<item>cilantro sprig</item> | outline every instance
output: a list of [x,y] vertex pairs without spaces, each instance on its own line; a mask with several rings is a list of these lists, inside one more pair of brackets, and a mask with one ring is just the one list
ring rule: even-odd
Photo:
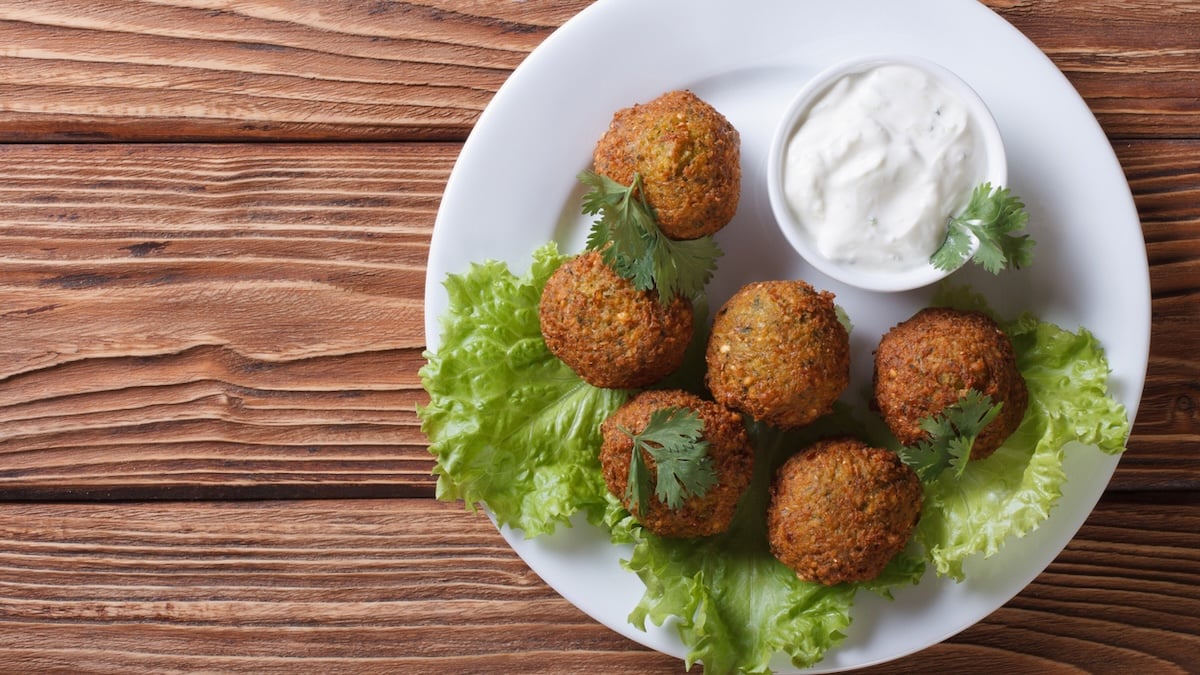
[[[634,433],[623,427],[617,428],[634,442],[624,500],[639,518],[644,515],[651,491],[671,509],[678,509],[689,496],[703,496],[717,481],[711,458],[708,454],[708,442],[702,439],[703,422],[694,411],[677,407],[669,407],[653,411],[646,427],[641,433]],[[649,455],[655,462],[657,473],[655,484],[651,489],[651,477],[644,455]]]
[[686,241],[668,238],[659,228],[654,211],[644,198],[641,177],[635,173],[631,185],[625,186],[607,177],[591,171],[586,171],[577,176],[580,181],[592,189],[583,196],[582,213],[601,216],[594,223],[588,237],[587,248],[600,251],[605,262],[621,276],[631,281],[638,290],[657,290],[660,302],[666,307],[677,295],[689,298],[701,293],[716,269],[716,261],[723,253],[710,235]]
[[[1032,250],[1035,242],[1026,235],[1012,234],[1023,229],[1028,222],[1028,215],[1023,202],[1006,188],[985,182],[975,188],[967,206],[962,214],[950,218],[945,239],[940,247],[931,257],[931,263],[941,270],[952,271],[962,266],[970,257],[994,275],[1008,267],[1019,268],[1028,266],[1032,261]],[[972,249],[977,241],[979,245],[972,256]]]
[[975,440],[982,431],[1000,412],[1003,402],[993,403],[991,397],[971,388],[962,399],[945,409],[938,415],[921,419],[919,425],[930,437],[914,445],[902,447],[899,451],[900,458],[912,468],[923,482],[933,481],[947,468],[953,469],[956,476],[961,475],[967,464]]

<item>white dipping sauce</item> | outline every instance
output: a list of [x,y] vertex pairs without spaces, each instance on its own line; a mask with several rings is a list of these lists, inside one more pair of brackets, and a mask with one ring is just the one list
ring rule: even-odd
[[818,251],[829,260],[890,270],[906,270],[926,263],[944,240],[948,218],[964,209],[975,186],[985,181],[987,161],[982,132],[959,95],[917,67],[890,64],[842,77],[817,99],[788,142],[784,159],[783,187],[787,202]]

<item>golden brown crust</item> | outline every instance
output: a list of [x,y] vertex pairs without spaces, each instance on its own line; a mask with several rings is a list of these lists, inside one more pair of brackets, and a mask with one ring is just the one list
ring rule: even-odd
[[1000,414],[977,437],[971,453],[972,460],[990,456],[1020,424],[1028,403],[1028,394],[1025,382],[1017,367],[1012,343],[991,318],[979,312],[939,308],[926,308],[893,328],[883,336],[875,354],[874,405],[899,441],[910,446],[928,437],[919,425],[920,419],[938,415],[947,407],[956,403],[972,388],[1003,404]]
[[595,147],[593,161],[596,172],[624,185],[631,185],[635,172],[642,176],[644,197],[655,210],[660,228],[666,236],[675,239],[691,239],[714,233],[726,225],[736,212],[740,194],[740,135],[724,116],[689,91],[671,91],[649,102],[615,112],[608,129]]
[[832,411],[832,405],[849,384],[849,335],[838,319],[832,293],[816,291],[804,281],[767,281],[749,284],[738,291],[717,313],[707,348],[707,384],[716,401],[778,427],[793,428],[803,426]]
[[[717,478],[717,484],[700,497],[692,496],[678,509],[670,509],[653,495],[638,522],[659,536],[685,538],[711,535],[725,531],[732,521],[738,502],[751,481],[753,468],[753,452],[741,416],[715,403],[680,390],[652,390],[640,393],[620,408],[601,425],[603,443],[600,454],[602,470],[608,489],[632,511],[632,505],[624,499],[634,442],[618,426],[637,434],[644,431],[653,412],[660,409],[672,407],[688,408],[696,412],[704,424],[703,438],[709,442],[708,450]],[[655,462],[645,454],[652,480],[657,479]]]
[[542,335],[550,351],[568,365],[583,379],[594,386],[609,388],[636,388],[652,384],[678,368],[682,363],[693,332],[693,310],[690,302],[678,296],[664,309],[654,291],[640,291],[605,264],[598,252],[592,250],[562,264],[547,281],[539,305],[539,317]]
[[804,579],[827,585],[870,580],[878,576],[890,560],[906,546],[919,520],[923,499],[922,487],[916,474],[891,451],[872,447],[853,437],[821,440],[790,458],[776,473],[771,489],[767,515],[769,544],[773,555]]

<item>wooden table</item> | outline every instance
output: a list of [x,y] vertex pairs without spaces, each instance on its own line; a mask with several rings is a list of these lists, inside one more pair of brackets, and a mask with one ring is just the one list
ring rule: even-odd
[[[351,0],[4,0],[0,10],[0,670],[144,672],[682,672],[681,662],[642,648],[595,623],[545,586],[510,550],[485,518],[433,499],[432,463],[413,408],[426,399],[420,385],[424,267],[439,197],[465,136],[506,76],[554,29],[589,4],[586,0],[363,2]],[[1097,510],[1059,558],[1026,590],[983,622],[942,644],[878,669],[882,672],[1002,671],[1183,672],[1200,670],[1200,47],[1200,4],[1192,0],[987,1],[1056,61],[1096,113],[1127,174],[1140,212],[1152,273],[1153,333],[1148,379],[1129,448]]]

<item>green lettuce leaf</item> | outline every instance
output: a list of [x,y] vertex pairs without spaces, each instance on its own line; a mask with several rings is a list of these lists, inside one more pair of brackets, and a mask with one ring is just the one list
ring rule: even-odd
[[[631,558],[623,564],[641,579],[647,590],[628,618],[636,627],[673,621],[689,651],[686,663],[704,662],[706,673],[767,672],[773,655],[782,652],[796,667],[812,666],[843,639],[855,594],[863,589],[888,597],[894,588],[919,582],[928,557],[939,573],[961,579],[963,560],[972,555],[994,553],[1006,539],[1029,532],[1045,519],[1061,494],[1063,448],[1073,440],[1112,453],[1121,452],[1130,429],[1125,410],[1107,395],[1107,363],[1096,339],[1083,328],[1075,334],[1029,316],[1002,325],[1012,338],[1030,393],[1030,408],[1018,431],[990,459],[970,463],[960,478],[949,473],[926,485],[925,510],[913,545],[896,557],[880,577],[867,583],[828,587],[801,581],[770,554],[764,526],[769,484],[775,469],[793,453],[825,434],[856,432],[875,445],[896,445],[876,417],[856,421],[841,405],[834,414],[799,432],[783,433],[757,423],[749,426],[757,453],[754,479],[728,533],[698,540],[661,539],[644,530],[605,489],[598,462],[599,423],[628,398],[629,393],[588,386],[547,350],[540,334],[536,308],[547,277],[566,259],[551,243],[535,252],[529,276],[517,278],[501,263],[487,262],[445,280],[451,306],[443,321],[442,345],[420,372],[431,403],[417,407],[436,465],[438,499],[487,504],[499,522],[522,529],[527,537],[548,533],[579,511],[608,527],[613,541],[633,543]],[[703,375],[702,348],[668,383],[697,391]],[[942,293],[940,303],[989,311],[983,297],[964,289]],[[704,346],[704,330],[697,330],[696,345]]]
[[419,372],[430,399],[429,406],[418,406],[417,412],[436,462],[438,500],[463,500],[469,508],[484,502],[500,523],[522,529],[526,537],[549,533],[580,510],[594,522],[604,514],[606,490],[596,454],[601,441],[597,425],[629,397],[626,391],[600,389],[587,384],[548,351],[540,333],[538,305],[546,280],[566,259],[552,242],[534,252],[529,276],[518,278],[502,263],[492,261],[473,265],[465,275],[450,275],[444,283],[450,298],[448,313],[443,317],[441,346],[436,353],[426,352],[427,363]]
[[[989,459],[970,462],[960,477],[948,472],[926,485],[926,498],[917,536],[939,574],[962,580],[964,560],[977,553],[990,558],[1008,538],[1025,536],[1045,520],[1061,496],[1062,487],[1067,478],[1062,468],[1066,446],[1074,441],[1111,454],[1122,452],[1131,428],[1125,409],[1107,394],[1108,365],[1101,345],[1086,328],[1075,333],[1027,315],[1001,325],[1013,341],[1018,365],[1029,390],[1029,406],[1020,427]],[[944,296],[966,301],[970,308],[981,309],[978,298],[960,292]]]
[[687,666],[703,661],[706,673],[767,673],[774,654],[784,652],[795,666],[808,667],[820,661],[826,651],[844,639],[843,631],[851,622],[849,614],[856,591],[865,588],[890,598],[890,589],[896,585],[917,583],[924,571],[924,561],[910,551],[898,555],[879,578],[864,584],[842,584],[830,587],[802,580],[770,554],[765,523],[769,484],[775,471],[789,456],[820,437],[834,433],[848,433],[858,426],[844,408],[803,431],[784,433],[756,423],[749,427],[757,453],[753,480],[728,531],[712,537],[688,540],[661,538],[641,528],[616,500],[611,498],[605,520],[616,542],[634,542],[633,554],[624,566],[639,576],[647,590],[628,620],[644,631],[646,619],[659,626],[673,616],[683,643],[689,647]]

